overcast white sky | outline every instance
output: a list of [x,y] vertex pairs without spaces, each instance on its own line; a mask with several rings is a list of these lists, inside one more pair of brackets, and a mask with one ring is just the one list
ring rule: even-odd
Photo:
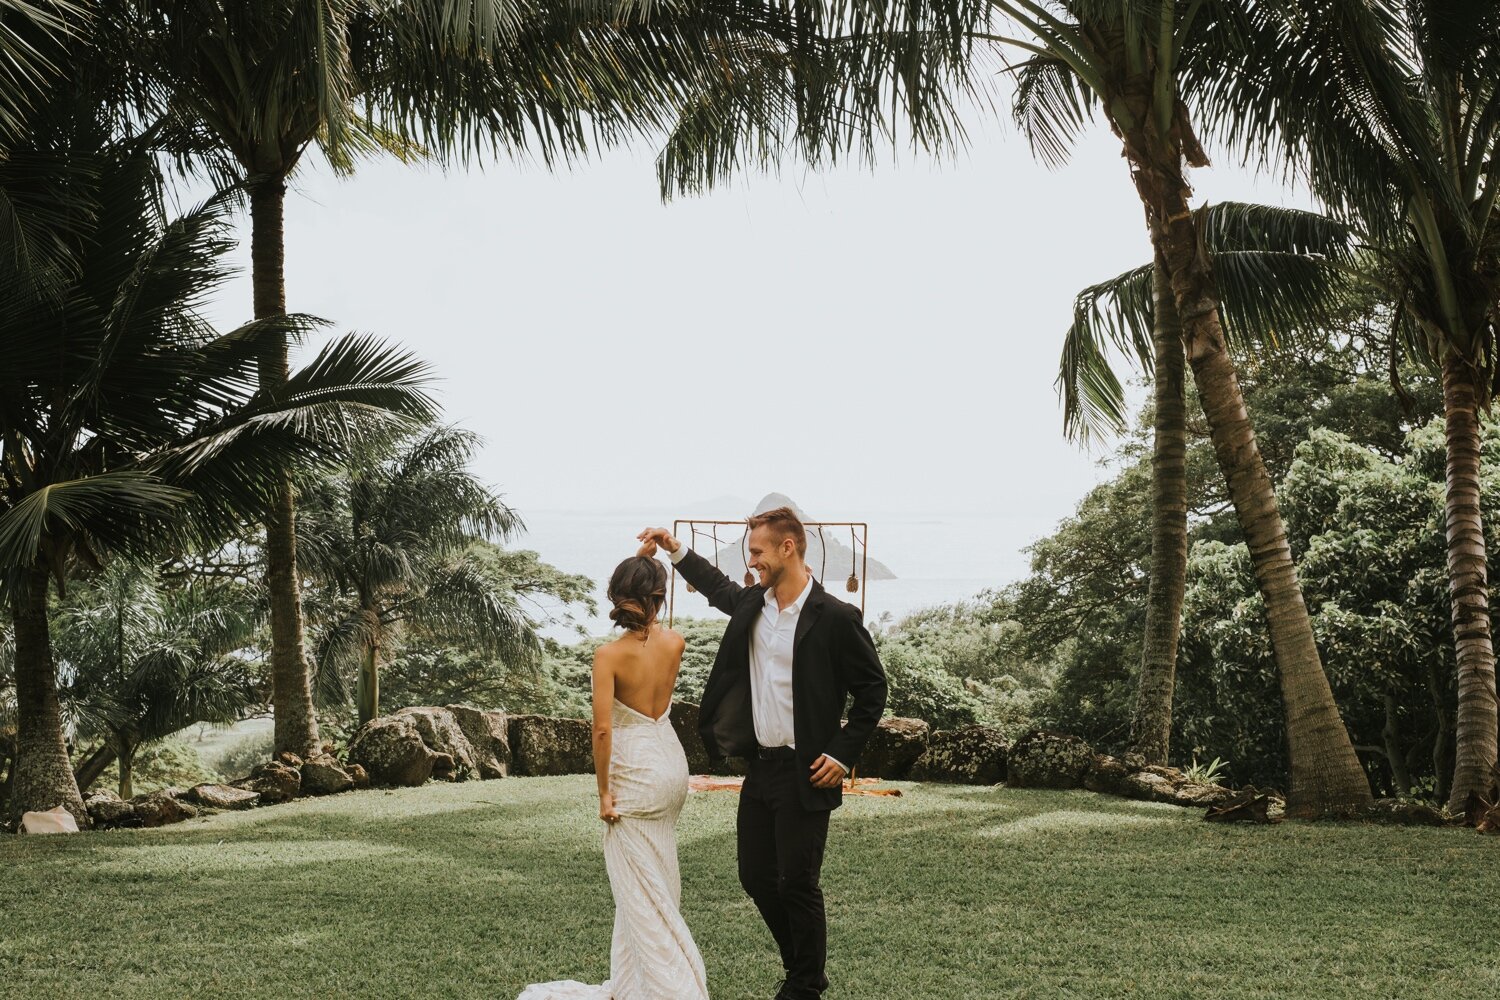
[[[1061,172],[1040,166],[1012,127],[977,123],[972,148],[955,163],[893,157],[879,169],[753,177],[715,195],[661,204],[649,146],[616,152],[554,176],[535,166],[501,164],[466,174],[372,162],[350,181],[313,166],[298,175],[287,206],[288,307],[405,344],[435,365],[448,417],[488,439],[479,469],[518,509],[660,510],[663,520],[702,498],[786,492],[822,518],[861,518],[884,511],[992,513],[1022,547],[1068,511],[1100,474],[1092,457],[1064,440],[1052,378],[1075,291],[1148,258],[1142,215],[1114,138],[1098,126]],[[1194,174],[1199,200],[1296,201],[1277,182],[1255,180],[1228,164]],[[210,312],[225,329],[249,316],[247,275],[226,285]]]

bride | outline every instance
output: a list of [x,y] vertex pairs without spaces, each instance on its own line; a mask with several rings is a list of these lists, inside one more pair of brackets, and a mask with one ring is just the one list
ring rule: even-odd
[[594,756],[598,781],[600,819],[604,821],[604,855],[615,906],[610,979],[599,987],[568,980],[528,986],[517,1000],[708,1000],[706,976],[701,956],[679,912],[681,888],[674,827],[688,791],[688,770],[684,752],[668,717],[684,644],[682,636],[655,621],[665,601],[666,569],[654,557],[656,545],[649,541],[636,556],[624,560],[614,571],[608,589],[612,619],[626,634],[597,649],[593,670]]

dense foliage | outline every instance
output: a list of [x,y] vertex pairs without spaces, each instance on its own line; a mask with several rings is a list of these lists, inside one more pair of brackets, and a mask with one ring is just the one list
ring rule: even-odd
[[[1362,337],[1350,334],[1329,348],[1286,345],[1245,359],[1245,390],[1268,465],[1274,474],[1321,654],[1362,762],[1378,791],[1442,798],[1453,752],[1453,658],[1443,551],[1443,441],[1435,380],[1415,370],[1404,372],[1405,396],[1391,392],[1385,358],[1364,349]],[[1013,724],[1039,723],[1077,733],[1112,752],[1127,747],[1150,562],[1148,414],[1106,460],[1112,475],[1083,498],[1074,514],[1031,547],[1032,571],[1023,581],[970,602],[916,614],[884,630],[881,649],[896,655],[892,701],[901,701],[899,675],[909,668],[908,646],[933,650],[945,673],[979,696],[981,720]],[[1286,772],[1282,706],[1261,603],[1238,527],[1214,469],[1199,417],[1194,416],[1188,461],[1191,546],[1173,736],[1179,762],[1225,757],[1232,781],[1279,785]],[[1485,508],[1500,500],[1500,477],[1488,471],[1500,453],[1500,435],[1491,427],[1485,435]],[[969,712],[969,702],[950,683],[945,705],[928,709],[930,716]],[[1302,374],[1295,383],[1276,376],[1293,368]]]

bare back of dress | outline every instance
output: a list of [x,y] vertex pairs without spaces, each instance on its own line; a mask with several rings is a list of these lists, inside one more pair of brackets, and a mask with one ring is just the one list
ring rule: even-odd
[[615,908],[610,980],[598,987],[570,981],[530,985],[517,1000],[708,1000],[707,982],[702,958],[679,911],[681,892],[675,825],[688,793],[688,767],[682,747],[666,713],[654,719],[616,700],[611,711],[613,733],[609,780],[620,819],[604,829],[604,852]]

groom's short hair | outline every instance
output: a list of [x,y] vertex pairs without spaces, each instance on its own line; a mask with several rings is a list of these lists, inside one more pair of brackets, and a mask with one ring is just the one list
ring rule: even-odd
[[771,528],[778,540],[790,537],[794,540],[799,557],[805,557],[807,545],[806,529],[798,516],[790,507],[782,506],[748,518],[747,525],[750,531],[762,527]]

